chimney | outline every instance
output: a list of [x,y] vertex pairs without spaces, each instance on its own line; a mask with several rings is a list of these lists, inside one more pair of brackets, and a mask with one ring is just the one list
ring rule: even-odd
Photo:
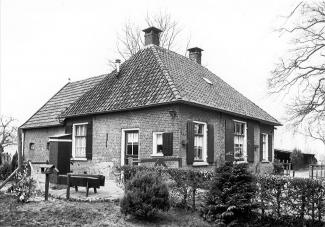
[[159,34],[163,31],[155,27],[150,27],[148,28],[143,30],[144,33],[145,31],[145,46],[152,44],[159,46]]
[[189,59],[196,62],[196,63],[201,64],[201,58],[203,49],[197,47],[193,47],[193,48],[188,49],[189,53]]
[[116,71],[118,74],[120,72],[120,68],[121,60],[120,59],[116,59],[115,61]]

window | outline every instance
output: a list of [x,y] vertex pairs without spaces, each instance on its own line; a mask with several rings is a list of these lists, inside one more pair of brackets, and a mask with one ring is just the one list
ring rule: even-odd
[[156,156],[163,156],[163,133],[161,132],[153,132],[153,155]]
[[138,155],[139,139],[138,132],[127,132],[126,135],[126,154],[129,155]]
[[32,150],[36,149],[35,148],[35,144],[34,143],[30,143],[29,145],[29,149]]
[[264,134],[263,132],[262,137],[262,144],[263,148],[262,146],[263,151],[263,155],[262,159],[264,160],[268,160],[268,134]]
[[207,141],[206,125],[205,123],[195,122],[194,123],[194,161],[206,161],[207,155],[206,153],[207,149],[207,144],[206,139]]
[[87,127],[87,123],[82,123],[78,124],[74,124],[73,127],[73,153],[72,151],[73,158],[86,158],[86,143]]
[[246,122],[234,121],[234,157],[235,161],[246,161],[247,156],[246,153]]
[[46,145],[46,149],[49,150],[50,150],[50,142],[47,142]]

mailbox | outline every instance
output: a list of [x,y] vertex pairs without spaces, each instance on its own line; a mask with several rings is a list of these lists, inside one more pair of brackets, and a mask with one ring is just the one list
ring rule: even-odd
[[40,166],[41,170],[41,173],[44,174],[51,174],[55,172],[57,173],[60,171],[52,164],[44,164]]

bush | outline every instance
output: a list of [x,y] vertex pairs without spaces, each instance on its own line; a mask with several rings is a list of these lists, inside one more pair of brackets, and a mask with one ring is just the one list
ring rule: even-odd
[[290,155],[290,159],[292,164],[292,168],[295,170],[296,170],[300,169],[304,167],[304,160],[303,155],[301,151],[301,150],[295,148],[291,154]]
[[9,177],[12,172],[11,169],[11,165],[9,163],[5,163],[1,166],[0,167],[0,180],[4,180],[8,177]]
[[216,169],[216,175],[211,184],[211,186],[207,195],[205,203],[201,210],[201,214],[206,221],[226,224],[244,221],[252,214],[252,209],[257,208],[256,204],[254,204],[253,200],[257,191],[256,183],[252,174],[248,172],[247,168],[248,168],[247,164],[237,164],[227,163],[224,166]]
[[274,166],[273,170],[273,174],[278,175],[283,175],[284,173],[284,166],[280,161],[279,159],[275,159],[273,163],[273,168]]
[[311,179],[295,178],[268,176],[262,176],[258,178],[258,184],[259,188],[258,199],[263,214],[280,219],[288,215],[296,219],[300,219],[301,224],[306,222],[306,218],[312,222],[316,221],[321,222],[323,217],[325,216],[325,197],[324,199],[325,191],[324,182]]
[[149,172],[139,172],[127,183],[126,188],[125,195],[121,201],[120,205],[121,207],[121,212],[126,215],[129,214],[139,218],[146,218],[154,216],[159,210],[166,211],[170,208],[169,193],[166,184],[162,183],[161,177],[157,173]]
[[14,184],[7,190],[10,192],[14,194],[18,202],[26,203],[29,199],[35,192],[35,182],[34,180],[30,175],[29,163],[24,163],[22,167],[17,173],[16,178]]

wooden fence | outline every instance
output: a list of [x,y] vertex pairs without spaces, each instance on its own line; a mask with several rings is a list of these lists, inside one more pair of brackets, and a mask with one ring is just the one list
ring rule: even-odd
[[325,165],[323,164],[319,165],[317,164],[313,164],[309,166],[309,178],[314,179],[325,179]]

